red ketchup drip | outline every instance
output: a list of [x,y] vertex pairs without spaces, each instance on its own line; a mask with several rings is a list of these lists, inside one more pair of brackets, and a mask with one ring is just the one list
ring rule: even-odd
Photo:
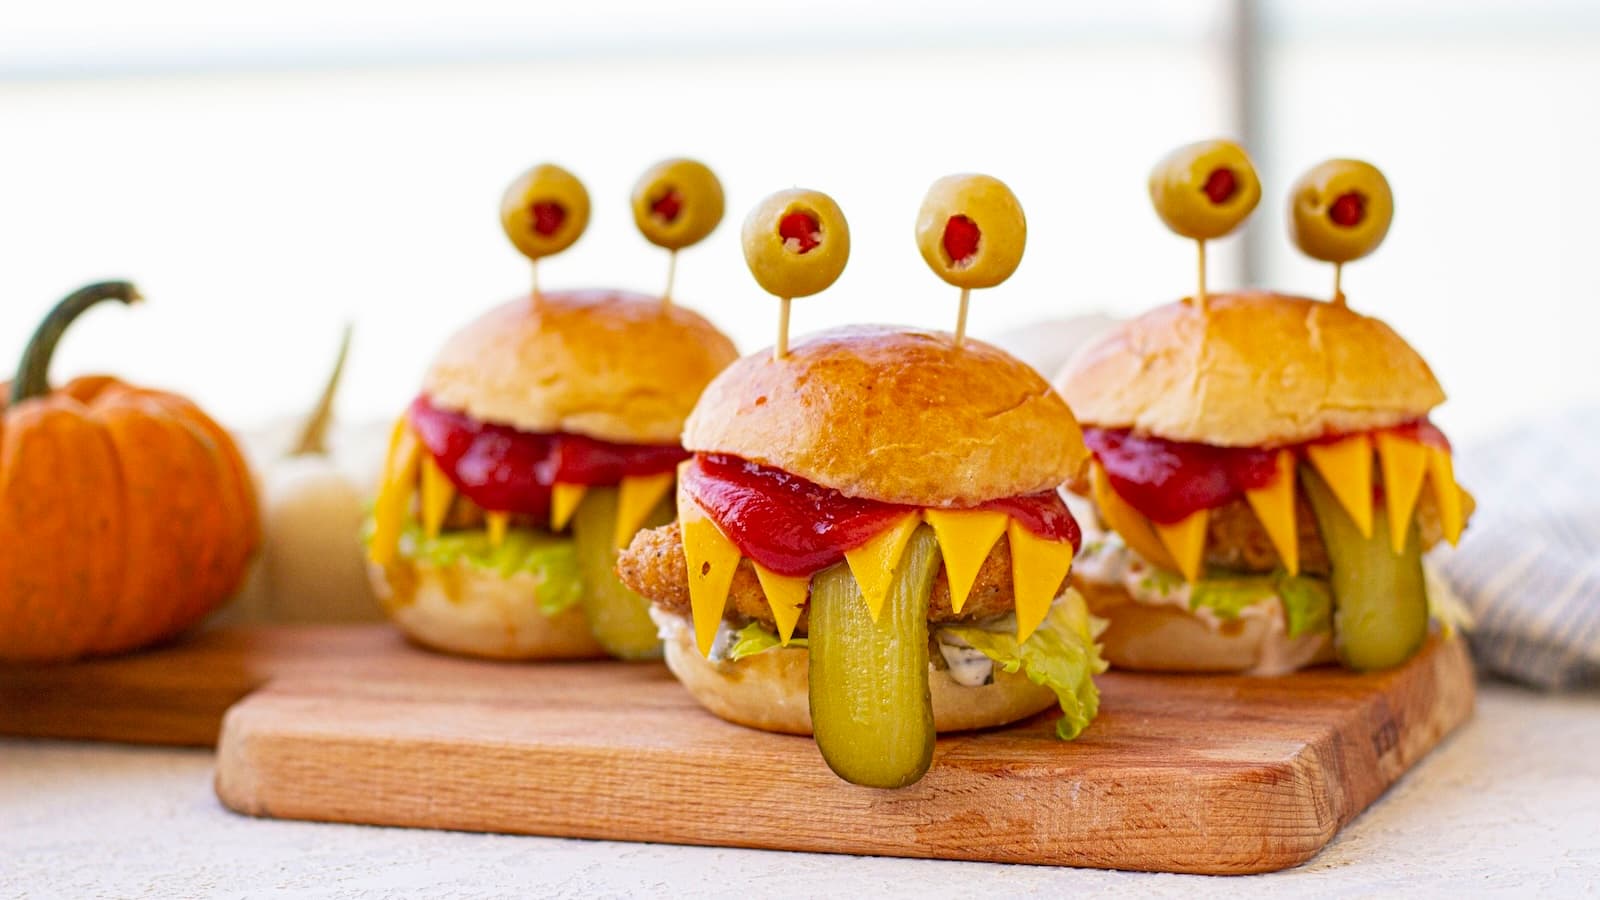
[[[846,551],[858,548],[905,515],[920,511],[918,507],[850,497],[775,468],[765,466],[730,455],[701,454],[682,472],[681,487],[695,500],[744,555],[777,574],[805,577],[842,561]],[[1082,539],[1077,525],[1058,495],[1051,491],[993,501],[977,507],[1009,513],[1029,531],[1057,540],[1070,540],[1076,549]]]
[[418,438],[457,490],[484,510],[548,517],[552,487],[556,482],[589,485],[615,485],[625,477],[656,474],[671,470],[689,454],[677,445],[635,445],[612,443],[570,433],[529,433],[504,425],[479,422],[461,412],[439,409],[420,395],[410,407],[409,419]]
[[[1222,447],[1137,436],[1124,429],[1084,428],[1085,443],[1105,470],[1112,489],[1133,508],[1158,524],[1173,524],[1198,511],[1213,509],[1243,498],[1245,491],[1269,486],[1276,476],[1276,458],[1279,448]],[[1386,430],[1401,437],[1448,450],[1448,439],[1425,418]],[[1307,443],[1329,443],[1349,436],[1335,433]],[[1290,448],[1299,454],[1299,446]]]

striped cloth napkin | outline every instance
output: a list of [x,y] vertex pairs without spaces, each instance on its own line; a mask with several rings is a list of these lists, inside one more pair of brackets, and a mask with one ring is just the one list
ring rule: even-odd
[[1455,455],[1458,478],[1477,497],[1477,511],[1456,550],[1439,552],[1439,571],[1470,611],[1475,622],[1469,634],[1479,666],[1504,677],[1552,690],[1600,682],[1600,408],[1578,411],[1480,443],[1459,448]]

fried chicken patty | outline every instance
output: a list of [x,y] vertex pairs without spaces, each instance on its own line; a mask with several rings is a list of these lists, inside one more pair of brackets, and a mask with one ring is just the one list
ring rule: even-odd
[[[1246,501],[1239,499],[1212,510],[1208,521],[1204,561],[1205,566],[1240,572],[1259,573],[1271,572],[1282,566],[1278,554],[1255,512]],[[1302,493],[1297,492],[1295,508],[1301,572],[1325,576],[1329,571],[1329,560],[1310,504]],[[1444,539],[1436,501],[1431,490],[1424,489],[1419,496],[1414,515],[1425,552]],[[1476,507],[1472,496],[1463,490],[1463,516],[1468,519]],[[1088,495],[1088,484],[1073,484],[1070,489],[1084,496]],[[1379,500],[1374,516],[1387,516],[1387,511]]]
[[[685,616],[691,615],[687,568],[679,529],[676,524],[640,531],[619,557],[617,574],[630,589],[653,601],[666,610]],[[1007,614],[1014,610],[1011,563],[1007,538],[1002,535],[982,565],[960,614],[951,609],[949,583],[943,568],[937,573],[930,601],[930,623],[982,621]],[[756,620],[775,628],[772,613],[750,560],[742,558],[734,576],[725,618],[736,623]],[[806,634],[809,608],[800,617],[795,634]]]

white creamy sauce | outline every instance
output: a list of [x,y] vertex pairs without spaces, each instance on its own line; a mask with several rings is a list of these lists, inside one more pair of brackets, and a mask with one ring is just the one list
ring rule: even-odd
[[[1086,542],[1073,567],[1074,574],[1090,582],[1121,587],[1135,603],[1151,606],[1171,606],[1187,611],[1215,632],[1222,628],[1224,620],[1208,607],[1191,608],[1191,588],[1181,578],[1155,568],[1115,537],[1107,536]],[[1286,674],[1303,667],[1313,660],[1327,638],[1326,632],[1316,632],[1291,639],[1287,635],[1287,619],[1280,597],[1269,595],[1260,601],[1239,611],[1235,621],[1263,620],[1269,636],[1259,643],[1260,653],[1255,666],[1243,674],[1266,676]]]

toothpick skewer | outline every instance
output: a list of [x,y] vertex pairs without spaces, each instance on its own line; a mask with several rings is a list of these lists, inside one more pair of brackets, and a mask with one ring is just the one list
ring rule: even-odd
[[1335,305],[1342,307],[1346,306],[1346,299],[1342,287],[1342,270],[1343,262],[1336,261],[1333,265],[1334,271],[1333,301]]
[[1198,250],[1197,254],[1198,262],[1198,285],[1196,299],[1197,305],[1203,312],[1207,304],[1207,257],[1206,242],[1203,238],[1196,241]]
[[963,286],[960,293],[958,317],[954,335],[954,342],[956,347],[961,347],[964,340],[967,322],[971,289]]
[[675,281],[676,267],[678,255],[677,250],[669,250],[666,285],[662,297],[662,303],[664,307],[670,307],[673,302],[672,298]]
[[776,341],[774,347],[774,360],[781,360],[788,354],[788,342],[791,306],[792,298],[780,298],[780,309]]

